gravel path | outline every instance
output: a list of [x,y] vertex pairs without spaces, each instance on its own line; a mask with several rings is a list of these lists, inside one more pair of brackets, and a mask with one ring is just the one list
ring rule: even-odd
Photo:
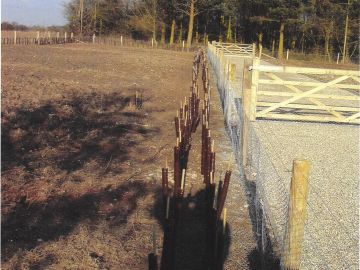
[[[359,141],[360,131],[359,126],[334,124],[287,121],[258,120],[252,124],[252,128],[250,148],[252,157],[252,164],[258,171],[256,177],[257,185],[264,196],[261,200],[270,213],[269,219],[274,227],[275,238],[280,242],[284,233],[286,213],[284,205],[287,201],[293,159],[299,158],[308,159],[311,163],[311,171],[308,204],[308,216],[306,224],[301,263],[301,269],[358,269],[358,248],[359,210],[358,206],[359,174]],[[244,62],[238,58],[231,61],[236,64],[237,77],[233,86],[238,97],[241,97],[241,76]],[[306,81],[313,81],[315,79],[300,75],[290,75]]]
[[[262,145],[271,159],[276,170],[286,187],[289,187],[293,159],[298,158],[308,159],[311,163],[310,187],[308,201],[308,218],[305,227],[305,235],[302,262],[302,269],[358,269],[358,238],[359,218],[358,213],[359,146],[359,130],[358,126],[311,123],[287,122],[281,122],[262,120],[255,123],[254,127]],[[321,265],[316,264],[321,261]]]

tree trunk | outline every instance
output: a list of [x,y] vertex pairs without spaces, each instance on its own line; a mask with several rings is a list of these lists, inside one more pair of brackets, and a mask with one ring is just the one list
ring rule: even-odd
[[346,12],[345,26],[344,35],[344,40],[343,51],[343,55],[342,62],[345,63],[346,59],[348,56],[348,47],[347,42],[348,28],[349,12],[349,8],[350,0],[348,0]]
[[231,23],[231,17],[229,17],[228,26],[226,40],[228,42],[232,42],[232,38]]
[[175,29],[176,23],[174,18],[172,21],[171,29],[170,40],[170,46],[172,46],[174,42]]
[[181,23],[179,31],[178,42],[181,43],[183,38],[183,25],[181,20]]
[[80,34],[81,38],[83,34],[83,20],[84,4],[84,0],[80,0]]
[[296,46],[296,38],[297,37],[293,36],[291,42],[290,46],[291,44],[291,49],[294,50]]
[[99,32],[99,36],[103,35],[102,34],[103,22],[103,21],[104,20],[100,19],[100,23]]
[[188,35],[187,38],[187,49],[189,49],[191,45],[192,39],[193,29],[195,13],[195,0],[191,0],[190,6],[189,19]]
[[301,46],[302,54],[304,54],[305,42],[305,34],[303,31],[301,41]]
[[283,58],[283,54],[284,38],[284,32],[285,24],[286,23],[282,22],[280,24],[279,34],[279,38],[278,53],[278,58],[281,59]]
[[325,34],[325,47],[324,47],[325,61],[327,58],[330,62],[329,44],[330,38],[330,35],[327,31]]
[[153,0],[153,28],[152,32],[153,36],[153,40],[156,41],[156,22],[157,10],[156,12],[157,8],[157,0]]
[[324,36],[325,42],[324,46],[325,56],[325,61],[327,57],[330,63],[332,59],[332,46],[331,42],[333,31],[334,25],[334,21],[331,21],[328,25],[327,23],[324,29]]
[[95,0],[94,9],[94,31],[92,32],[96,33],[97,19],[97,0]]
[[258,39],[259,47],[261,45],[262,47],[263,37],[263,32],[261,31],[258,35]]
[[199,41],[199,34],[197,31],[195,34],[195,43],[197,44]]
[[161,25],[161,38],[160,42],[161,44],[165,44],[165,37],[166,27],[165,22],[162,22]]
[[275,38],[273,38],[272,43],[272,54],[274,57],[275,51]]
[[235,17],[235,22],[234,37],[234,43],[237,43],[237,17]]
[[203,37],[204,45],[207,46],[208,40],[208,36],[206,32],[204,32]]

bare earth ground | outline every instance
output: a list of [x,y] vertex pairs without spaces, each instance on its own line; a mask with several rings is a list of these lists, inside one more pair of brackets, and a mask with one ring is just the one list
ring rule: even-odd
[[[156,224],[158,246],[161,253],[162,239],[160,201],[160,169],[166,158],[172,163],[172,148],[174,144],[173,118],[181,100],[188,96],[191,79],[192,53],[144,49],[100,47],[73,44],[64,46],[2,47],[2,265],[2,269],[147,269],[147,254],[152,251],[152,227]],[[256,253],[244,197],[235,188],[228,198],[230,206],[239,207],[239,215],[231,210],[229,234],[230,244],[225,269],[256,269]],[[191,154],[187,188],[188,204],[199,201],[198,191],[203,187],[199,172],[200,150],[199,130],[194,139],[194,147]],[[215,138],[219,138],[218,149],[219,175],[228,161],[231,150],[224,130],[218,100],[214,105],[214,120]],[[200,254],[203,227],[195,223],[181,233],[185,242],[194,244],[195,250]],[[197,269],[196,253],[178,252],[183,260],[177,269]],[[143,108],[139,110],[129,106],[136,91],[143,94]],[[189,207],[183,213],[193,217],[198,213]]]

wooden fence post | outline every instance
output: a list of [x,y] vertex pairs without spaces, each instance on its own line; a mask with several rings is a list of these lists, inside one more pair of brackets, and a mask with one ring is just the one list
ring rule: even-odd
[[231,82],[233,82],[235,79],[235,75],[236,65],[234,64],[230,64],[230,75],[229,77]]
[[225,79],[226,79],[224,72],[225,74],[225,65],[224,61],[225,59],[224,55],[222,51],[220,51],[220,76],[223,78],[221,78],[225,83]]
[[339,52],[337,55],[337,62],[335,63],[339,64],[339,60],[340,54]]
[[310,162],[306,160],[294,160],[293,165],[293,169],[290,190],[288,225],[285,237],[283,257],[283,265],[285,270],[298,270],[300,266],[300,262],[302,245],[306,215],[306,208],[309,186],[308,181],[310,169]]
[[250,102],[249,107],[250,105],[249,112],[249,117],[250,121],[254,121],[256,120],[257,94],[258,86],[259,72],[257,69],[257,68],[260,64],[260,59],[256,57],[256,58],[253,59],[252,76],[251,81],[251,93]]
[[66,33],[65,31],[64,38],[65,44],[67,41],[67,31]]
[[60,34],[61,33],[57,32],[57,37],[56,35],[57,44],[59,42]]
[[259,59],[261,59],[262,53],[262,46],[260,43],[259,48]]
[[40,44],[40,33],[41,32],[37,31],[36,41],[39,46]]
[[290,59],[289,58],[289,49],[287,49],[286,54],[286,60]]
[[230,78],[230,64],[228,59],[226,59],[225,64],[225,74],[226,80],[228,80],[229,82]]
[[94,32],[92,39],[93,44],[95,44],[95,37],[96,37]]
[[72,32],[70,38],[71,36],[71,42],[73,42],[73,34]]
[[250,112],[250,108],[251,88],[251,80],[250,76],[251,74],[249,70],[248,69],[249,67],[245,58],[244,63],[243,75],[242,84],[242,130],[241,142],[242,150],[241,148],[242,154],[242,163],[246,177],[248,177],[247,173],[246,175],[247,170],[245,169],[247,165],[247,157],[248,135],[248,124]]
[[123,46],[123,36],[121,36],[120,39],[121,46]]
[[14,31],[14,45],[16,45],[17,41],[17,31]]
[[254,42],[252,45],[252,57],[255,58],[256,56],[256,45]]

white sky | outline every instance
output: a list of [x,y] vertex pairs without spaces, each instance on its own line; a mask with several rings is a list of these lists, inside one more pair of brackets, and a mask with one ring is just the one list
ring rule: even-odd
[[15,22],[26,25],[30,26],[35,25],[47,26],[54,25],[64,25],[66,22],[64,12],[63,4],[70,1],[68,0],[1,0],[1,21]]

